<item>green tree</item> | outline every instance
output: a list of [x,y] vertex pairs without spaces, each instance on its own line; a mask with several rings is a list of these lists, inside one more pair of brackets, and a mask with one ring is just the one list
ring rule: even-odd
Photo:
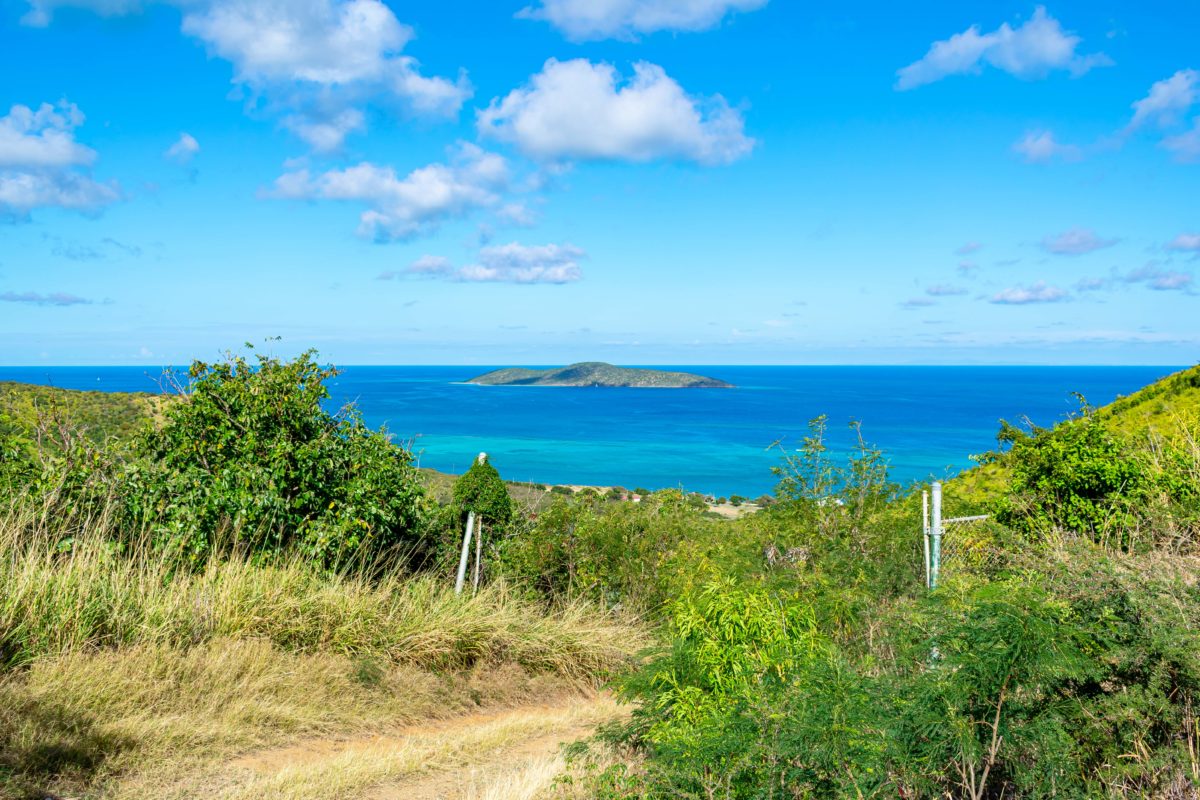
[[473,511],[489,526],[506,526],[514,517],[514,506],[506,485],[498,472],[487,458],[477,459],[465,473],[456,480],[453,489],[453,498],[464,519],[468,511]]
[[331,564],[397,547],[418,558],[425,550],[428,502],[408,452],[392,444],[385,432],[369,429],[352,407],[332,415],[323,407],[329,396],[326,381],[338,373],[334,368],[317,365],[313,350],[289,362],[259,354],[252,362],[242,355],[228,354],[222,362],[193,362],[179,400],[167,406],[163,423],[137,438],[116,490],[130,518],[145,523],[158,543],[193,561],[202,560],[223,542],[261,553],[298,548],[315,560]]

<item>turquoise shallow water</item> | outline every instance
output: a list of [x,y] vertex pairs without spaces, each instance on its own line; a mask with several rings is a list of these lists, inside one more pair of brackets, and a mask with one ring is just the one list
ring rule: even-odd
[[[1081,392],[1093,405],[1107,403],[1177,369],[1173,367],[827,367],[665,366],[720,378],[736,385],[733,390],[673,390],[470,386],[459,383],[492,367],[350,366],[331,385],[334,403],[356,402],[370,425],[385,425],[402,441],[411,441],[422,465],[455,473],[464,470],[479,451],[486,451],[505,477],[516,480],[655,488],[680,486],[688,490],[754,496],[771,490],[776,482],[769,469],[779,461],[779,451],[769,449],[774,441],[795,447],[812,417],[827,414],[835,448],[849,444],[848,421],[861,420],[866,437],[888,453],[894,477],[903,482],[949,475],[969,465],[968,455],[991,449],[1000,418],[1050,424],[1079,408],[1071,392]],[[0,367],[0,379],[113,391],[156,391],[160,371],[136,367]]]

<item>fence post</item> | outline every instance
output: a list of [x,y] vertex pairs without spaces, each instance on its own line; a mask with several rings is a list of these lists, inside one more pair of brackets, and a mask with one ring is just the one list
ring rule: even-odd
[[940,568],[941,552],[941,539],[943,531],[942,512],[942,482],[933,482],[932,487],[932,522],[930,530],[931,549],[930,580],[930,589],[937,589]]
[[931,575],[930,568],[930,531],[929,508],[929,496],[928,491],[922,491],[922,500],[923,528],[922,526],[925,577],[927,588],[929,588]]
[[[464,534],[455,588],[455,593],[460,595],[464,584],[469,561],[472,532],[475,524],[476,514],[474,510],[470,510]],[[486,462],[487,454],[482,451],[475,460],[481,464]]]
[[468,563],[472,533],[475,525],[475,512],[470,510],[465,529],[455,588],[455,594],[461,594],[463,587]]

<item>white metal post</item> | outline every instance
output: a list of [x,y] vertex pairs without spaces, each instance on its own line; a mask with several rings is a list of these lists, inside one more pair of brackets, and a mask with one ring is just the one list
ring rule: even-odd
[[942,514],[942,484],[936,481],[932,485],[932,524],[930,529],[931,549],[930,588],[937,589],[940,570],[941,550],[941,539],[943,531]]
[[[455,589],[456,594],[460,594],[464,585],[469,558],[472,532],[475,525],[476,514],[474,510],[469,510],[460,557]],[[481,452],[475,460],[482,465],[487,459],[487,453]],[[482,519],[480,519],[480,527],[482,524]],[[476,572],[478,573],[478,566]]]
[[460,594],[463,588],[469,556],[472,532],[475,525],[475,512],[470,510],[465,529],[457,575],[455,590],[455,594]]
[[481,560],[482,538],[482,517],[480,517],[477,522],[475,538],[475,560],[473,586],[473,591],[477,592],[480,584]]
[[929,496],[928,491],[922,491],[922,498],[923,526],[922,530],[923,534],[924,565],[927,588],[929,588],[931,575],[930,570],[930,532],[929,509]]

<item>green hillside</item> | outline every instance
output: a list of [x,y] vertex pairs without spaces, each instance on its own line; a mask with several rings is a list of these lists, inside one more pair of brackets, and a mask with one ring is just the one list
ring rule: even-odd
[[[1089,412],[1106,430],[1134,442],[1165,441],[1183,445],[1195,441],[1200,425],[1200,365],[1169,375],[1127,396],[1118,397],[1115,401]],[[1007,484],[1009,473],[1009,458],[1001,453],[986,454],[980,465],[964,472],[946,483],[947,496],[967,506],[976,507],[994,500]],[[1064,425],[1080,424],[1077,418]]]
[[0,385],[0,438],[16,439],[31,445],[38,437],[38,430],[43,431],[42,441],[45,446],[56,450],[67,431],[81,434],[96,444],[113,437],[124,438],[133,434],[143,422],[160,414],[167,396],[144,393],[127,393],[71,390],[45,386],[3,381]]

